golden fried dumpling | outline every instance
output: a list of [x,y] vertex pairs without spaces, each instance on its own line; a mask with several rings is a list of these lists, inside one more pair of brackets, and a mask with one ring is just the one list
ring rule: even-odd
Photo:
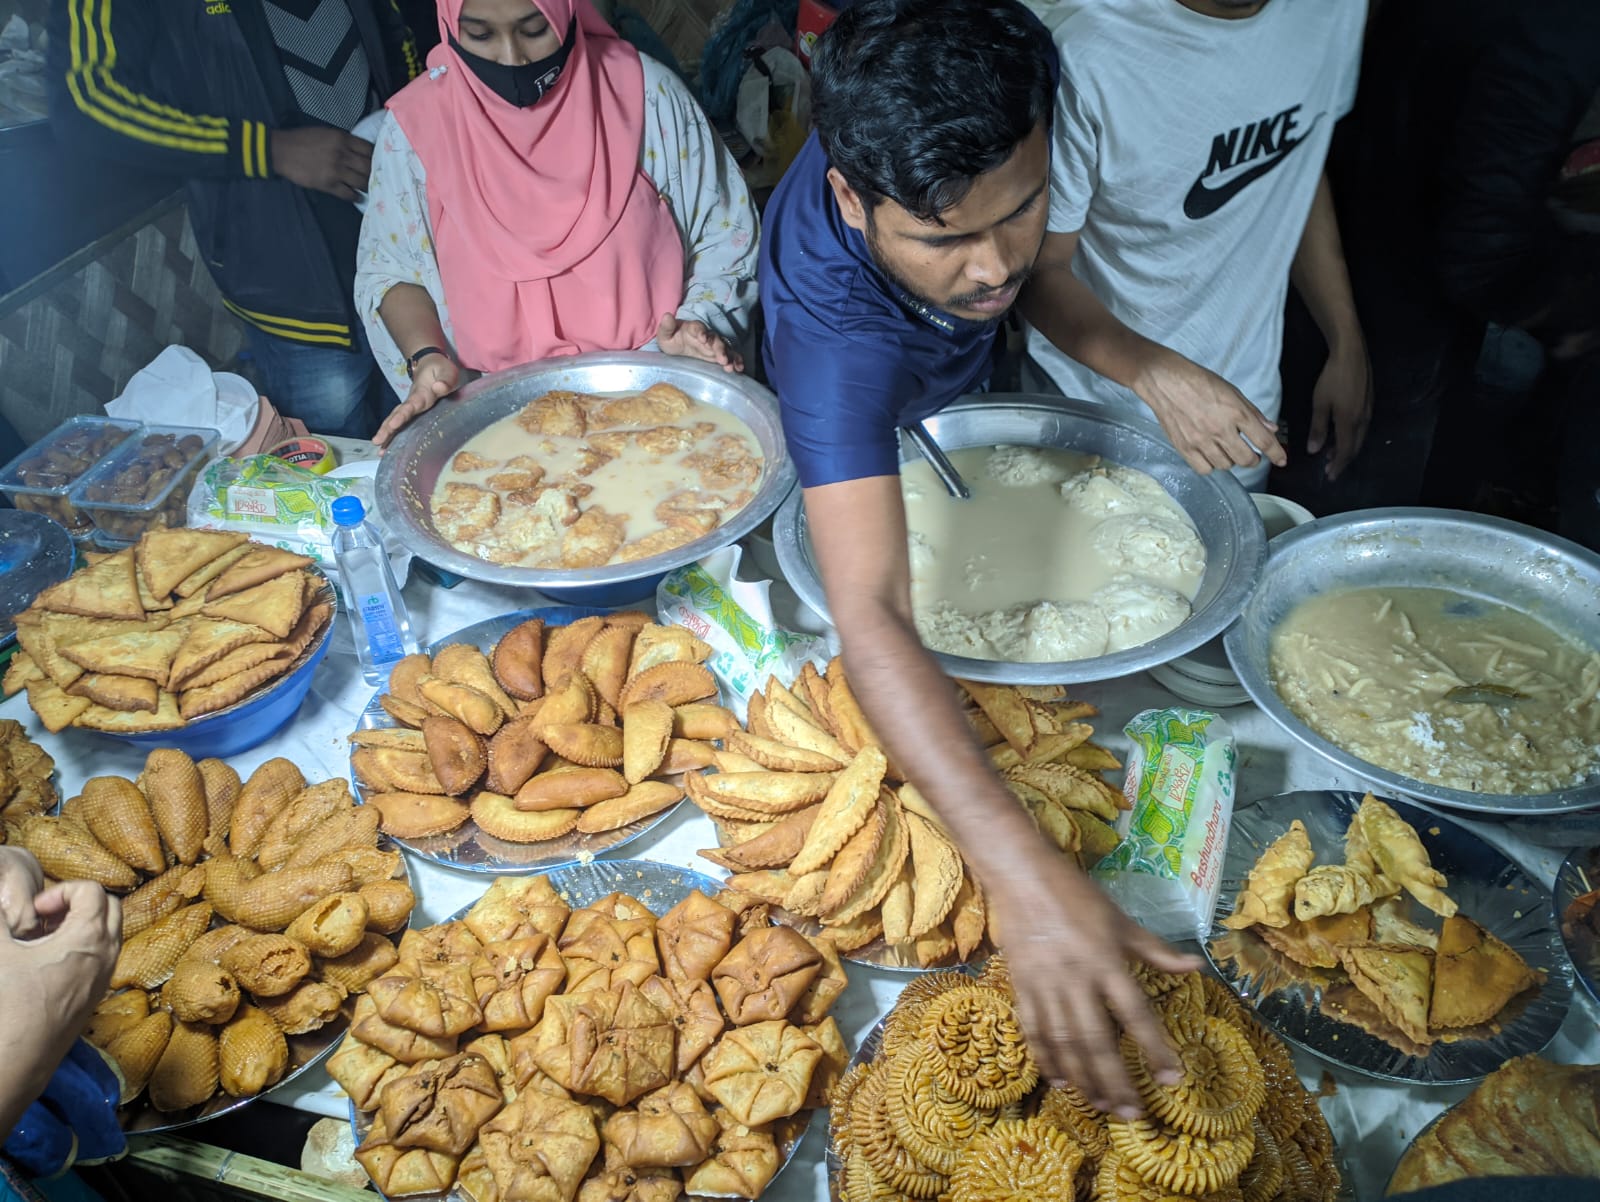
[[671,1169],[641,1168],[611,1162],[617,1159],[615,1151],[608,1143],[606,1149],[607,1168],[592,1172],[581,1184],[577,1196],[577,1202],[673,1202],[683,1194],[683,1187],[678,1173]]
[[565,927],[571,911],[545,876],[516,877],[499,876],[462,920],[482,944],[527,938],[542,934],[556,940]]
[[566,976],[566,966],[551,937],[541,935],[486,944],[471,966],[471,974],[477,1000],[482,1011],[481,1026],[488,1031],[526,1030],[540,1021],[546,1000],[560,988]]
[[174,1112],[200,1105],[216,1092],[219,1081],[219,1052],[216,1032],[208,1025],[178,1022],[173,1025],[172,1032],[148,1085],[150,1104],[160,1112]]
[[104,1049],[119,1067],[123,1083],[121,1101],[126,1104],[143,1091],[160,1061],[169,1042],[174,1025],[171,1015],[164,1011],[155,1011],[112,1037]]
[[1434,964],[1434,975],[1428,1025],[1436,1029],[1469,1027],[1492,1020],[1512,998],[1542,979],[1514,949],[1459,913],[1446,919],[1440,934]]
[[1297,920],[1282,929],[1259,927],[1254,930],[1269,947],[1299,964],[1314,968],[1339,968],[1339,952],[1342,947],[1367,942],[1373,934],[1374,922],[1371,910],[1361,909],[1351,914],[1331,915],[1301,923]]
[[498,1079],[488,1061],[474,1054],[463,1053],[438,1061],[422,1062],[410,1072],[384,1085],[379,1098],[379,1108],[392,1143],[399,1147],[421,1147],[459,1157],[474,1143],[480,1127],[502,1109],[503,1099]]
[[283,996],[299,984],[310,973],[311,961],[305,946],[282,934],[257,934],[240,940],[222,954],[221,963],[248,992],[263,998]]
[[232,1018],[240,1003],[239,986],[233,975],[218,965],[195,959],[186,959],[179,962],[162,991],[162,999],[180,1021],[216,1024],[226,1023]]
[[377,1189],[388,1199],[446,1193],[455,1182],[458,1158],[424,1148],[399,1148],[390,1141],[380,1114],[376,1116],[367,1137],[355,1151],[354,1157],[367,1171]]
[[74,812],[103,846],[128,865],[146,874],[160,874],[166,869],[166,860],[160,835],[147,800],[133,782],[121,777],[105,776],[91,778],[84,783],[80,799]]
[[1294,917],[1303,922],[1319,917],[1354,912],[1397,890],[1384,878],[1363,867],[1344,864],[1331,864],[1314,867],[1295,884]]
[[726,956],[732,945],[735,914],[725,907],[695,890],[660,918],[655,929],[663,975],[677,981],[708,980],[717,964]]
[[360,886],[358,893],[367,908],[366,930],[382,934],[391,934],[406,926],[416,903],[414,891],[405,880],[386,880],[370,881]]
[[478,1036],[461,1047],[461,1052],[481,1057],[496,1075],[504,1101],[509,1102],[515,1099],[518,1089],[509,1041],[501,1034],[491,1033]]
[[258,1008],[246,1005],[221,1030],[219,1038],[219,1074],[221,1087],[231,1096],[244,1097],[256,1095],[280,1081],[289,1066],[289,1049],[284,1034],[270,1016]]
[[849,1065],[851,1054],[835,1018],[829,1016],[819,1023],[802,1026],[801,1030],[821,1047],[823,1054],[814,1073],[809,1091],[803,1108],[813,1109],[827,1108],[833,1090]]
[[791,927],[775,926],[755,931],[741,940],[713,970],[712,981],[732,1024],[743,1025],[783,1018],[792,1010],[822,969],[822,957],[815,947]]
[[1289,830],[1269,845],[1249,872],[1246,884],[1237,897],[1233,914],[1222,921],[1224,926],[1236,930],[1258,925],[1281,929],[1292,921],[1296,884],[1311,868],[1315,856],[1304,823],[1296,818],[1291,822]]
[[649,978],[639,987],[642,995],[668,1016],[676,1032],[676,1063],[679,1074],[686,1072],[720,1036],[726,1025],[713,988],[703,980],[683,981],[657,976]]
[[481,1128],[479,1142],[503,1202],[570,1202],[601,1145],[593,1112],[584,1105],[535,1091],[526,1091]]
[[534,1056],[535,1064],[565,1089],[601,1097],[619,1107],[669,1082],[675,1073],[674,1030],[666,1015],[643,997],[633,985],[625,982],[618,991],[592,991],[554,996],[547,1001]]
[[320,863],[296,867],[287,867],[255,877],[240,889],[231,919],[264,933],[281,931],[313,904],[331,894],[352,889],[353,873],[348,865],[335,860],[326,860]]
[[317,1030],[331,1022],[339,1015],[348,992],[336,981],[322,981],[306,979],[286,994],[277,997],[256,999],[257,1004],[286,1035],[298,1035]]
[[619,1110],[606,1121],[603,1132],[607,1144],[614,1146],[623,1162],[632,1167],[675,1167],[692,1166],[706,1159],[719,1128],[691,1088],[679,1081],[640,1098],[633,1108]]
[[633,916],[624,908],[605,908],[588,907],[573,912],[558,944],[568,969],[567,991],[608,990],[627,982],[636,986],[660,971],[654,940],[655,918],[646,911],[642,917]]
[[489,1167],[481,1145],[475,1144],[461,1161],[458,1168],[455,1187],[472,1202],[500,1202],[499,1188]]
[[319,973],[324,980],[337,983],[352,994],[362,992],[371,980],[387,972],[397,964],[399,956],[394,944],[383,935],[368,932],[354,950],[339,957],[319,961]]
[[1434,868],[1417,832],[1390,806],[1367,793],[1355,816],[1354,823],[1359,828],[1367,850],[1384,877],[1403,888],[1422,904],[1443,918],[1456,913],[1457,904],[1442,891],[1449,884],[1444,875]]
[[706,1087],[731,1114],[746,1126],[759,1126],[796,1113],[804,1104],[814,1072],[822,1056],[822,1048],[802,1031],[780,1019],[733,1028],[701,1059]]
[[456,1036],[478,1024],[483,1018],[469,965],[461,962],[440,963],[427,961],[420,965],[412,965],[403,960],[396,970],[369,983],[366,990],[384,1021],[432,1037]]
[[1429,1003],[1432,996],[1433,954],[1425,950],[1402,946],[1373,944],[1339,949],[1341,962],[1352,984],[1377,1007],[1384,1017],[1417,1046],[1426,1046],[1434,1042],[1428,1030]]
[[364,1043],[348,1032],[326,1064],[328,1075],[343,1089],[357,1109],[367,1111],[377,1109],[382,1086],[410,1071],[408,1067],[381,1050]]
[[807,1026],[822,1021],[828,1014],[836,1000],[848,986],[848,979],[834,939],[827,932],[816,936],[806,935],[807,942],[816,950],[821,959],[821,966],[817,975],[807,987],[787,1016],[794,1025]]
[[265,869],[275,869],[285,864],[308,833],[320,822],[338,811],[350,809],[354,803],[347,784],[343,779],[334,778],[310,786],[299,793],[285,808],[272,818],[256,849],[255,860]]
[[709,1157],[698,1165],[685,1170],[685,1188],[688,1193],[698,1196],[728,1195],[747,1198],[759,1198],[776,1174],[781,1164],[780,1155],[772,1135],[764,1130],[754,1130],[739,1121],[727,1110],[718,1110],[713,1114],[720,1131],[713,1141]]
[[104,1049],[117,1036],[135,1026],[151,1013],[150,996],[142,990],[128,990],[109,994],[96,1006],[83,1037],[94,1046]]
[[363,995],[356,1000],[352,1021],[351,1033],[361,1042],[381,1050],[402,1063],[413,1064],[428,1060],[441,1059],[457,1053],[458,1037],[431,1037],[385,1022],[377,1012],[370,996]]
[[179,864],[147,881],[122,900],[122,939],[129,940],[176,911],[201,894],[205,886],[207,871],[204,865],[190,866]]
[[462,922],[450,922],[406,931],[400,942],[400,957],[409,973],[414,976],[420,967],[430,964],[469,964],[481,950],[481,943],[469,928]]
[[341,892],[329,896],[314,904],[291,923],[284,933],[303,944],[313,955],[324,958],[335,958],[354,950],[360,943],[367,927],[369,915],[367,901],[359,892]]
[[211,905],[199,903],[181,908],[123,944],[110,979],[111,988],[134,986],[151,989],[165,983],[186,951],[209,927],[213,913]]

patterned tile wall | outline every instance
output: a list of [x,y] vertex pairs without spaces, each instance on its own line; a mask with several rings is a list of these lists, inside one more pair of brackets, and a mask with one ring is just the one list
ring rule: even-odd
[[230,361],[242,345],[242,326],[224,310],[198,250],[179,196],[143,225],[94,249],[94,257],[9,310],[0,301],[0,411],[29,442],[75,414],[97,412],[122,389],[129,378],[169,344],[186,344],[215,365]]

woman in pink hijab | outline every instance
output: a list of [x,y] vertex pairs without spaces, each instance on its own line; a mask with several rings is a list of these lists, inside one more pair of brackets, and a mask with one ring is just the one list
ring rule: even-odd
[[549,357],[599,350],[658,349],[742,371],[739,350],[755,301],[758,221],[738,169],[688,91],[671,71],[622,42],[587,0],[439,0],[442,43],[428,56],[428,70],[395,96],[377,134],[357,263],[356,296],[376,356],[403,400],[374,438],[380,444],[459,385],[464,370],[487,372]]

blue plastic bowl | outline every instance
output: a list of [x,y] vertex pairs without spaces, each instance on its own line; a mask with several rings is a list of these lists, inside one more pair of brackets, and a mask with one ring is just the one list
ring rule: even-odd
[[[197,760],[208,757],[224,758],[260,745],[290,723],[309,692],[315,672],[331,645],[332,630],[339,617],[338,607],[324,627],[315,644],[304,653],[297,668],[273,682],[265,691],[234,706],[196,720],[178,729],[128,734],[93,732],[142,748],[176,748]],[[325,586],[325,592],[331,596],[332,588]]]
[[540,587],[539,592],[553,601],[573,606],[610,607],[626,605],[654,596],[657,587],[668,573],[664,573],[612,584],[565,588]]

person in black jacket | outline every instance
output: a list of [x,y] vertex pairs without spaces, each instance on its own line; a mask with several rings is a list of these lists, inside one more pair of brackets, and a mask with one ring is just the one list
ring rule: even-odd
[[352,203],[366,188],[372,145],[349,131],[419,71],[420,60],[395,0],[195,0],[182,4],[150,0],[59,0],[50,9],[49,46],[53,122],[63,143],[184,178],[195,235],[228,310],[246,322],[262,386],[279,410],[302,420],[316,433],[369,436],[377,426],[385,393],[352,306],[354,258],[361,217]]

